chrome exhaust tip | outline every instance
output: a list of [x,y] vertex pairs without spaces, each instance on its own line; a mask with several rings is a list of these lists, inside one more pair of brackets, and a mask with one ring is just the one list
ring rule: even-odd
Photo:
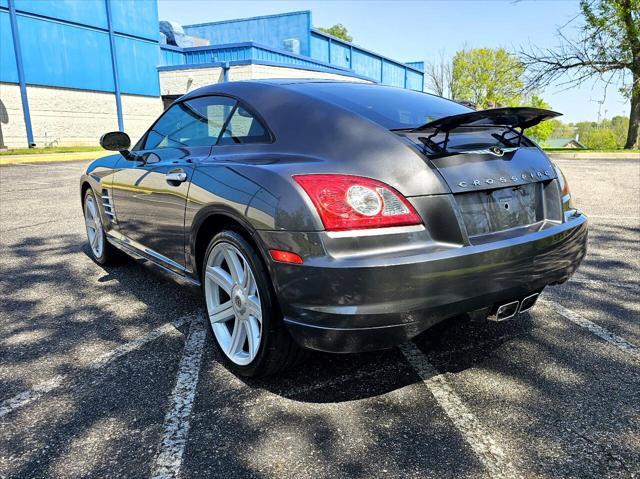
[[489,319],[495,321],[501,321],[509,319],[515,316],[519,312],[519,308],[520,302],[516,300],[499,306],[496,311],[495,315],[489,316],[488,320]]
[[539,296],[539,293],[534,293],[524,298],[521,302],[520,307],[518,312],[521,313],[525,312],[531,309],[536,303]]

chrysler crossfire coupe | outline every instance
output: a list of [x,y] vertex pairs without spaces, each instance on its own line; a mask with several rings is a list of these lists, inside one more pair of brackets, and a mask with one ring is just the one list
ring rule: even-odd
[[306,349],[345,353],[387,348],[403,343],[441,320],[474,311],[484,312],[489,319],[506,320],[532,308],[545,286],[565,282],[575,271],[587,251],[587,218],[574,208],[566,177],[523,131],[559,113],[533,108],[499,108],[477,111],[449,100],[419,92],[373,84],[314,80],[267,80],[222,83],[195,90],[174,101],[132,148],[125,132],[109,132],[100,139],[104,148],[120,152],[94,161],[81,177],[81,197],[91,255],[98,264],[107,264],[122,252],[156,266],[184,282],[201,287],[212,336],[229,368],[245,377],[273,374],[299,361]]

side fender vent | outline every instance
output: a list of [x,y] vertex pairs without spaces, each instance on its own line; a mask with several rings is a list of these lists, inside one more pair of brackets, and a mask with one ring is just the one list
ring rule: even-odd
[[106,213],[112,223],[117,224],[117,220],[114,207],[113,209],[113,202],[109,192],[107,189],[103,189],[101,198],[105,213]]

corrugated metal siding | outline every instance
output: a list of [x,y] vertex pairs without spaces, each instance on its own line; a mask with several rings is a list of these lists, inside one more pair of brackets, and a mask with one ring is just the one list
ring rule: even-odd
[[333,65],[345,68],[351,68],[356,74],[361,75],[383,84],[399,87],[405,87],[405,71],[407,71],[407,80],[406,88],[422,91],[422,74],[405,66],[423,69],[424,65],[422,62],[404,63],[397,62],[343,41],[328,36],[316,31],[311,31],[311,57],[317,60],[329,63]]
[[104,91],[113,91],[114,87],[108,33],[19,15],[17,20],[20,37],[26,82],[43,85]]
[[311,44],[310,55],[311,57],[323,62],[329,63],[329,55],[328,40],[322,37],[312,33],[311,38]]
[[344,68],[350,68],[350,54],[351,56],[350,48],[343,45],[339,43],[332,42],[330,50],[331,50],[331,59],[330,63]]
[[287,65],[295,65],[313,68],[333,68],[329,65],[313,59],[270,48],[265,46],[248,42],[243,44],[231,45],[227,47],[221,46],[186,48],[179,52],[171,48],[161,47],[161,66],[205,64],[219,62],[246,61],[251,60],[265,61]]
[[157,44],[118,35],[116,35],[115,40],[116,52],[119,64],[118,70],[120,89],[124,93],[152,96],[158,95],[159,91],[159,78],[156,70],[157,62]]
[[160,50],[159,62],[159,66],[176,65],[182,65],[186,63],[185,57],[184,53],[180,51],[176,51],[161,47]]
[[311,67],[318,66],[324,66],[317,62],[311,59],[307,60],[296,56],[288,55],[285,53],[275,51],[260,47],[253,47],[252,50],[255,59],[275,62],[279,63],[299,65]]
[[[108,29],[107,20],[106,9],[104,0],[58,0],[54,1],[32,0],[15,0],[16,10],[27,12],[86,25],[93,26],[104,29]],[[114,6],[119,2],[113,2]]]
[[114,30],[119,33],[123,33],[149,39],[155,41],[159,41],[159,25],[157,4],[157,0],[111,0],[111,5]]
[[251,47],[228,47],[230,48],[198,50],[194,51],[185,50],[185,64],[198,64],[216,62],[220,62],[251,59]]
[[379,82],[381,81],[381,60],[380,58],[357,49],[354,48],[352,60],[352,68],[356,73],[372,79]]
[[251,41],[276,48],[283,48],[285,39],[297,38],[300,43],[300,54],[309,56],[310,50],[310,12],[295,12],[279,15],[274,15],[219,22],[214,22],[195,25],[187,25],[183,27],[186,34],[207,39],[214,45],[244,42]]
[[411,70],[407,70],[407,83],[406,88],[416,90],[423,91],[423,75],[420,74]]
[[383,60],[383,66],[382,83],[386,85],[404,88],[405,86],[405,74],[406,68],[397,65]]
[[11,29],[9,13],[2,11],[4,12],[0,12],[0,45],[3,45],[0,49],[0,82],[18,82],[18,76]]

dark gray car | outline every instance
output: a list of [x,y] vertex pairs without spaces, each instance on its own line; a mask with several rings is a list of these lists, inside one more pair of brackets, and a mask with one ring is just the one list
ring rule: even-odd
[[521,132],[557,113],[531,108],[505,108],[477,111],[438,97],[402,89],[359,83],[284,80],[223,83],[193,91],[173,103],[129,152],[129,137],[119,131],[102,136],[101,145],[121,153],[94,161],[81,178],[81,194],[92,256],[102,265],[112,260],[119,250],[152,263],[185,282],[201,285],[214,338],[232,370],[247,376],[271,374],[299,361],[305,348],[336,352],[353,352],[390,347],[406,341],[442,319],[480,309],[493,319],[507,319],[532,307],[544,287],[568,280],[586,253],[587,218],[572,206],[567,181],[542,151]]

